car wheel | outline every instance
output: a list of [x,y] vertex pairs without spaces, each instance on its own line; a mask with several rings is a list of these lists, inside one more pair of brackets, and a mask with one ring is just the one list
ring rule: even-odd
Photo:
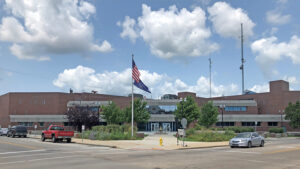
[[252,146],[252,144],[249,140],[248,144],[248,148],[251,148]]
[[45,140],[45,136],[43,134],[41,137],[41,141],[44,142]]
[[71,143],[71,138],[68,138],[67,141],[67,143]]
[[55,137],[56,136],[52,136],[52,142],[55,143],[57,141]]
[[24,138],[27,138],[27,135],[24,135]]
[[260,147],[264,147],[264,141],[262,139],[260,146]]
[[234,146],[229,146],[232,148],[234,148]]

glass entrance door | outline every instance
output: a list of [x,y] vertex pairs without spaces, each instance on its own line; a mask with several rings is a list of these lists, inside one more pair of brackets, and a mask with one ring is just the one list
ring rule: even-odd
[[170,123],[165,123],[161,124],[163,125],[163,131],[168,132],[171,130],[170,125],[171,127]]
[[159,123],[151,123],[151,131],[159,131]]

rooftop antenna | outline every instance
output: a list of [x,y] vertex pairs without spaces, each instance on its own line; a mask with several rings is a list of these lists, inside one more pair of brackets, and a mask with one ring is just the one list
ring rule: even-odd
[[209,74],[210,78],[209,80],[210,88],[210,99],[211,97],[211,66],[212,62],[210,57],[209,59],[209,72],[210,76]]
[[243,41],[244,41],[243,37],[244,39],[243,34],[243,23],[241,23],[241,64],[240,68],[242,71],[242,94],[244,94],[244,65],[245,61],[243,55]]

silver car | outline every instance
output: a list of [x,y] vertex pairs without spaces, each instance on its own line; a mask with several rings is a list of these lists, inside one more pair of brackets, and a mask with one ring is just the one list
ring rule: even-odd
[[8,129],[9,128],[2,128],[1,127],[0,132],[1,137],[3,135],[7,135]]
[[258,146],[263,147],[265,142],[264,139],[264,137],[260,136],[258,133],[254,132],[243,132],[245,133],[241,133],[237,134],[237,136],[233,138],[229,141],[229,144],[231,148],[236,147],[246,147],[251,148],[253,146]]

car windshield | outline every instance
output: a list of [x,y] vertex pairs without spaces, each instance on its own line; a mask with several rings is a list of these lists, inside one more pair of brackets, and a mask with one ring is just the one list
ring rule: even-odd
[[249,138],[251,135],[251,133],[240,133],[235,137],[238,138]]

